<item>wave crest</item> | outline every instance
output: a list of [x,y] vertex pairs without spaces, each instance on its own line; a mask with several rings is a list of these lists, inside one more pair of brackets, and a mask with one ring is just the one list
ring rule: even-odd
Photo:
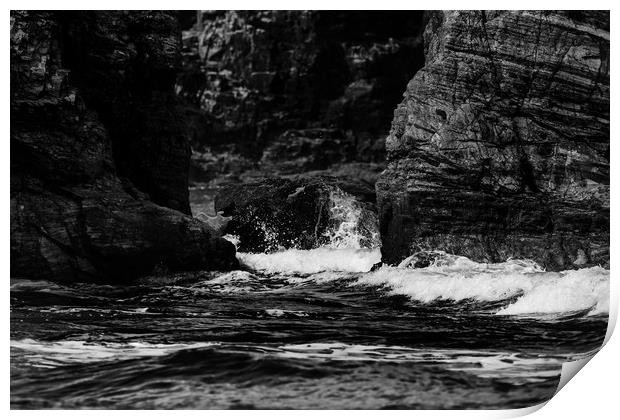
[[367,273],[373,266],[381,260],[381,253],[379,249],[344,249],[318,248],[311,250],[302,250],[292,249],[269,254],[263,253],[259,254],[243,253],[237,253],[237,257],[242,267],[253,270],[269,273],[292,273],[311,274],[325,271]]
[[497,315],[526,315],[568,313],[586,311],[591,315],[609,313],[609,270],[597,267],[559,272],[545,272],[536,262],[525,260],[511,260],[501,263],[477,263],[465,257],[447,255],[440,263],[430,265],[424,268],[409,268],[411,260],[407,259],[397,267],[384,266],[376,271],[364,275],[354,284],[385,287],[389,294],[409,296],[412,300],[424,303],[436,301],[460,301],[499,302],[509,300],[513,301],[498,311]]

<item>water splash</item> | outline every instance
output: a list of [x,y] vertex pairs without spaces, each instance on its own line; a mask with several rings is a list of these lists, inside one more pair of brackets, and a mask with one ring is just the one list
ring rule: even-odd
[[326,247],[336,249],[344,249],[379,248],[381,245],[378,226],[378,218],[376,213],[363,206],[354,196],[343,191],[339,188],[334,186],[330,186],[328,202],[331,228],[324,235],[328,240]]
[[521,315],[563,314],[587,311],[592,315],[609,313],[609,271],[600,267],[596,267],[558,272],[546,272],[535,262],[527,260],[511,260],[501,263],[477,263],[465,257],[443,254],[447,257],[424,268],[410,268],[411,259],[406,259],[397,267],[384,266],[376,271],[363,276],[354,284],[384,287],[388,294],[408,296],[414,301],[426,304],[433,302],[448,301],[460,302],[464,301],[493,302],[512,301],[495,313],[499,315]]
[[[381,260],[380,245],[380,239],[378,231],[378,219],[375,213],[366,207],[353,196],[334,186],[329,186],[329,193],[327,202],[329,207],[330,227],[323,235],[325,239],[323,246],[311,250],[291,249],[282,250],[272,253],[237,253],[237,257],[243,267],[251,270],[269,273],[301,273],[308,274],[328,271],[341,272],[368,272],[373,266]],[[238,240],[238,238],[230,238],[229,240]]]
[[269,254],[263,253],[259,254],[243,253],[237,253],[241,266],[251,270],[269,273],[299,273],[308,274],[326,271],[363,273],[368,271],[381,260],[381,254],[379,249],[335,249],[324,247],[311,250],[300,250],[292,249]]

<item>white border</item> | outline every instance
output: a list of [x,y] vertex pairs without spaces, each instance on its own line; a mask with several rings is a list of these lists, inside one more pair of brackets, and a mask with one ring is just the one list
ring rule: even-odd
[[[608,338],[617,318],[619,283],[612,274],[610,325],[607,344],[579,374],[577,379],[570,381],[549,403],[520,410],[474,411],[394,411],[387,413],[379,413],[372,411],[360,411],[353,413],[338,411],[296,411],[292,413],[284,411],[219,411],[215,412],[185,411],[181,414],[176,411],[117,411],[112,414],[116,417],[148,417],[152,420],[179,416],[201,418],[206,415],[224,419],[234,419],[249,416],[253,418],[288,419],[291,415],[300,419],[313,419],[317,416],[335,418],[350,415],[367,419],[387,415],[391,417],[408,419],[412,416],[431,419],[460,418],[482,419],[493,418],[511,418],[535,412],[531,418],[542,419],[555,418],[611,418],[618,414],[617,391],[619,365],[616,355],[620,353],[620,343],[616,337]],[[115,0],[82,2],[59,0],[53,2],[26,0],[6,2],[8,8],[5,17],[8,26],[8,9],[188,9],[352,9],[488,9],[599,9],[612,10],[612,22],[616,15],[612,1],[544,1],[522,0],[518,2],[434,0],[430,2],[394,1],[352,1],[322,0],[290,2],[270,0],[257,1],[215,0],[193,1],[165,1],[157,0],[145,1]],[[1,210],[3,214],[2,235],[2,267],[5,274],[5,288],[9,286],[9,198],[10,194],[9,105],[10,80],[9,71],[9,58],[5,50],[4,61],[2,69],[4,96],[2,117],[4,122],[2,126],[7,134],[0,146],[4,162],[0,169],[3,173],[0,195],[5,203]],[[13,418],[45,417],[62,419],[83,418],[108,420],[111,413],[104,411],[10,411],[9,415]],[[9,411],[10,381],[9,362],[9,298],[8,293],[3,301],[3,330],[5,338],[2,391],[4,412]],[[611,250],[617,249],[618,228],[612,222],[611,229]],[[619,162],[620,147],[612,142],[611,162]],[[612,42],[611,47],[612,62],[611,68],[616,69],[618,50]],[[611,185],[619,185],[617,172],[611,165]],[[618,110],[616,98],[612,95],[611,111]],[[616,189],[612,187],[611,201],[616,204]],[[617,255],[612,253],[612,267],[616,267]],[[616,124],[611,125],[612,138],[617,131]],[[618,220],[613,215],[618,205],[612,205],[612,220]]]

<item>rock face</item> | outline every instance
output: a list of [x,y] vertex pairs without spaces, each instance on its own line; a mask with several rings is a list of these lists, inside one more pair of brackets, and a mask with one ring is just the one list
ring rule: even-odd
[[[423,63],[421,36],[423,26],[421,12],[250,11],[203,12],[198,23],[190,30],[184,31],[184,70],[177,81],[177,92],[185,102],[185,112],[192,128],[192,146],[195,150],[224,148],[251,158],[257,163],[263,156],[268,162],[275,150],[268,148],[276,142],[275,149],[282,150],[282,143],[291,143],[293,148],[306,148],[312,153],[312,144],[324,142],[326,132],[329,138],[346,145],[349,160],[372,162],[384,161],[384,139],[389,130],[394,108],[401,99],[406,84]],[[338,138],[334,140],[333,131],[338,131]],[[283,134],[291,129],[294,134]]]
[[509,258],[532,258],[550,269],[562,269],[609,263],[609,12],[577,12],[460,11],[433,13],[424,32],[426,63],[409,84],[403,101],[396,110],[390,134],[386,142],[388,166],[377,184],[378,201],[384,260],[394,264],[417,251],[441,250],[483,261],[500,261]]
[[189,150],[187,140],[174,129],[178,115],[175,110],[173,85],[179,44],[174,17],[164,12],[28,12],[12,11],[11,16],[11,276],[58,280],[123,281],[152,272],[154,268],[180,270],[234,267],[236,263],[233,244],[214,236],[206,225],[188,216],[187,177]]
[[267,178],[228,186],[221,189],[215,199],[215,210],[231,219],[226,228],[226,233],[237,236],[239,240],[238,250],[244,252],[273,252],[281,248],[311,249],[323,246],[340,247],[369,248],[378,247],[377,220],[374,204],[375,199],[373,188],[363,183],[319,176],[303,177],[293,179]]

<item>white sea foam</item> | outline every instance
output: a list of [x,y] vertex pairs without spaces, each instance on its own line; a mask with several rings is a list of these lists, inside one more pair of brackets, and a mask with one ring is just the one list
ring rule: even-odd
[[[310,250],[289,249],[267,254],[236,253],[243,268],[264,273],[289,275],[288,283],[325,282],[346,278],[345,273],[365,273],[354,284],[384,287],[389,294],[409,296],[412,300],[424,303],[447,301],[511,302],[495,313],[502,315],[537,316],[574,313],[588,311],[588,315],[606,314],[609,310],[609,271],[600,267],[589,268],[559,272],[547,272],[532,260],[511,260],[500,263],[478,263],[465,257],[452,255],[439,251],[431,252],[434,262],[426,268],[415,268],[420,256],[415,255],[404,260],[396,267],[384,266],[374,272],[368,273],[375,264],[381,261],[380,244],[377,222],[354,197],[337,188],[331,188],[329,198],[331,227],[325,235],[329,242],[323,247]],[[317,278],[305,276],[318,273],[323,277]]]
[[557,355],[545,357],[524,357],[517,353],[493,351],[481,351],[438,349],[420,349],[397,346],[374,346],[340,343],[308,343],[280,346],[277,355],[281,357],[304,359],[321,359],[350,361],[354,360],[364,361],[403,362],[426,364],[441,364],[448,370],[468,372],[480,377],[489,378],[510,378],[522,383],[540,382],[559,375],[562,362],[579,359],[588,355]]
[[70,340],[53,342],[39,341],[31,339],[10,340],[11,349],[21,350],[24,354],[20,355],[34,365],[41,367],[53,367],[69,363],[86,363],[110,360],[123,360],[141,357],[163,356],[180,350],[209,347],[218,343],[205,342],[170,344],[155,344],[144,342],[131,342],[123,343],[111,342],[93,343],[84,341]]
[[498,311],[497,315],[525,315],[566,313],[582,311],[588,311],[592,314],[609,313],[609,271],[599,267],[559,272],[545,272],[537,265],[531,261],[515,260],[497,264],[476,263],[464,257],[455,257],[447,264],[437,264],[423,268],[384,267],[374,272],[363,275],[355,284],[386,287],[389,294],[405,295],[416,301],[424,303],[445,300],[457,301],[472,300],[484,302],[492,302],[515,298],[515,301]]
[[310,250],[302,250],[292,249],[269,254],[236,253],[240,264],[247,269],[269,273],[293,273],[308,274],[326,271],[353,272],[368,272],[374,264],[381,260],[381,254],[379,249],[333,249],[324,247]]
[[[328,243],[319,248],[308,250],[293,249],[283,250],[273,253],[237,253],[241,266],[247,269],[269,273],[284,273],[309,274],[329,271],[334,272],[350,272],[354,273],[367,272],[377,263],[381,261],[380,244],[376,215],[362,208],[361,204],[351,195],[336,187],[332,187],[329,192],[330,219],[331,227],[325,234],[328,239]],[[239,238],[230,238],[231,242]]]
[[379,248],[381,244],[379,235],[378,222],[378,218],[374,213],[364,209],[354,196],[343,191],[337,187],[330,187],[329,192],[329,208],[330,222],[333,226],[324,234],[329,240],[327,247],[331,248],[342,249]]
[[[524,383],[539,382],[558,375],[561,363],[587,356],[588,355],[558,355],[532,358],[509,352],[438,349],[421,349],[399,346],[375,346],[341,343],[319,343],[281,345],[277,347],[265,346],[247,346],[247,350],[267,354],[280,358],[325,360],[399,362],[442,365],[448,370],[469,372],[479,377],[494,378],[509,378]],[[226,348],[221,342],[201,342],[170,344],[156,344],[144,342],[130,342],[124,343],[108,342],[94,343],[73,340],[49,342],[27,339],[10,341],[11,351],[19,351],[19,357],[25,359],[31,365],[43,368],[52,368],[68,364],[75,364],[132,359],[142,357],[157,357],[188,349],[207,348]],[[289,313],[305,316],[302,312],[273,309],[270,315],[279,316]],[[237,350],[244,346],[238,345]]]
[[282,317],[288,315],[290,315],[298,317],[309,317],[308,313],[307,313],[303,311],[287,310],[274,308],[275,309],[265,309],[265,313],[270,316],[275,317]]

